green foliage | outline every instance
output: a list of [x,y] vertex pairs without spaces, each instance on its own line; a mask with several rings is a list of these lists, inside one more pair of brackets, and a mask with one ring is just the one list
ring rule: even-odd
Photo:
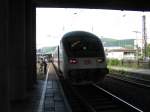
[[142,56],[142,60],[145,56],[146,55],[146,57],[150,57],[150,44],[148,44],[146,48],[146,54],[145,53],[145,48],[143,49]]
[[120,66],[121,64],[121,60],[115,59],[108,59],[107,62],[108,66]]
[[44,53],[52,53],[54,51],[56,47],[43,47],[42,50]]
[[104,47],[110,47],[114,46],[123,47],[131,49],[135,48],[134,47],[134,39],[126,39],[120,40],[108,38],[101,38],[102,41],[104,45]]
[[148,69],[150,68],[150,62],[143,62],[143,60],[125,60],[111,59],[107,59],[107,65],[110,67],[117,66],[115,67],[119,66],[118,67],[133,68],[137,68],[135,69],[139,68],[143,68]]
[[150,44],[148,44],[147,47],[147,54],[149,58],[150,56]]
[[134,60],[124,60],[122,64],[123,67],[132,68],[138,68],[139,64],[138,61]]
[[37,52],[45,54],[49,54],[53,53],[56,48],[56,46],[52,46],[54,47],[44,47],[37,50]]

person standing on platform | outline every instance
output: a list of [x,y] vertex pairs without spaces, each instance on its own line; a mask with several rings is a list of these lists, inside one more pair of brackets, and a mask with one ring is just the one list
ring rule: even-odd
[[43,62],[44,68],[44,73],[46,76],[47,70],[47,62],[44,58]]

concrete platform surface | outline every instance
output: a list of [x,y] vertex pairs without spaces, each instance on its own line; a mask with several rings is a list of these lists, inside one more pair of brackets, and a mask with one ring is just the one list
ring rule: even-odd
[[48,69],[48,73],[46,75],[45,80],[38,80],[37,83],[33,89],[33,90],[30,91],[27,98],[25,100],[19,101],[15,101],[11,102],[11,108],[10,112],[67,112],[67,109],[65,105],[63,97],[61,93],[60,88],[58,85],[58,78],[56,77],[56,73],[52,64],[49,64]]

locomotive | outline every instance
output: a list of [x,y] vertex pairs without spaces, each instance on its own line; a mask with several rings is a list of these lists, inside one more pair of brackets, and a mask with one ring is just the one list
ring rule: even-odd
[[106,58],[103,45],[99,37],[89,32],[83,31],[74,31],[64,34],[60,41],[60,43],[55,50],[53,54],[53,63],[56,68],[60,71],[63,77],[63,78],[67,80],[73,84],[84,84],[97,83],[103,80],[108,72],[107,64],[106,62]]

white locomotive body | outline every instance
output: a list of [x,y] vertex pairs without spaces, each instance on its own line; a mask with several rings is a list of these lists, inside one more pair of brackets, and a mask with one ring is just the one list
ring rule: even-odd
[[91,33],[82,31],[74,31],[68,33],[63,36],[60,42],[60,44],[55,51],[53,55],[54,57],[53,62],[57,69],[62,72],[63,77],[68,80],[73,84],[81,84],[92,83],[96,83],[104,79],[104,78],[108,72],[106,61],[106,57],[105,55],[103,46],[101,40],[95,35]]

